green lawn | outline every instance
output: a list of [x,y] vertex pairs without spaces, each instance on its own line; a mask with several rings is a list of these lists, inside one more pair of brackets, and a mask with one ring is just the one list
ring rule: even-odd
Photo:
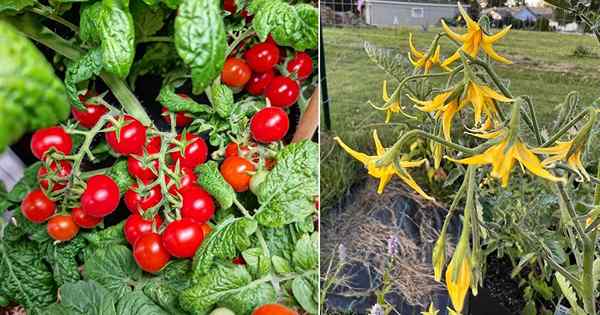
[[[352,160],[333,143],[332,136],[339,136],[350,145],[362,151],[372,151],[371,129],[377,128],[384,144],[389,145],[397,138],[399,131],[392,126],[382,126],[383,114],[374,110],[367,104],[368,99],[381,105],[381,84],[386,75],[367,58],[363,50],[363,42],[367,41],[380,47],[393,48],[404,55],[408,50],[408,33],[413,32],[417,49],[426,50],[432,38],[441,29],[431,29],[425,32],[417,28],[323,28],[323,34],[328,87],[331,104],[332,131],[321,133],[321,195],[324,208],[335,204],[351,185],[364,178],[365,173],[360,164]],[[575,57],[573,53],[578,45],[589,48],[595,56],[600,56],[600,46],[593,37],[567,34],[521,31],[511,32],[495,46],[499,53],[513,61],[514,65],[497,65],[496,70],[501,77],[510,80],[510,87],[514,95],[528,95],[532,97],[541,121],[551,121],[553,108],[562,101],[568,92],[578,90],[587,105],[600,96],[600,57]],[[442,55],[447,56],[457,47],[443,39],[442,43]]]

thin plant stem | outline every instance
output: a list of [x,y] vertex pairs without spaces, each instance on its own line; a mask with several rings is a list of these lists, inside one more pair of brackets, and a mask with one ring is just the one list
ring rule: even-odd
[[540,146],[542,147],[546,147],[550,146],[555,143],[558,139],[572,127],[576,125],[587,113],[588,115],[588,111],[587,109],[581,112],[568,123],[565,125],[551,137],[545,142]]
[[170,36],[149,36],[147,37],[142,38],[138,40],[137,39],[137,43],[141,43],[158,42],[172,42],[174,41],[172,37]]
[[67,20],[60,16],[54,14],[50,12],[51,9],[39,3],[38,4],[39,8],[37,7],[32,7],[32,8],[28,10],[38,15],[43,16],[58,23],[63,25],[68,28],[72,31],[76,33],[79,33],[79,27],[76,25]]

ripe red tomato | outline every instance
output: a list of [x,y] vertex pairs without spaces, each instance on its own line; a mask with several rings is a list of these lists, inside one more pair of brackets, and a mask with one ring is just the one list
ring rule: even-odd
[[77,207],[78,208],[73,208],[71,212],[71,216],[73,220],[79,227],[89,229],[96,227],[102,220],[102,218],[98,218],[91,216],[87,215],[86,213],[81,210],[81,208]]
[[243,59],[238,58],[234,57],[229,57],[226,61],[223,68],[221,76],[223,83],[231,87],[243,87],[247,83],[250,78],[252,71]]
[[243,192],[248,190],[251,178],[251,176],[247,173],[255,171],[254,165],[245,159],[240,157],[232,156],[233,157],[226,158],[221,165],[220,168],[221,173],[226,181],[233,187],[236,192]]
[[287,70],[291,73],[296,73],[297,78],[300,80],[304,80],[308,78],[312,74],[313,68],[313,61],[309,54],[305,52],[297,52],[293,59],[290,60],[287,65]]
[[179,191],[182,197],[181,217],[192,219],[199,223],[205,223],[211,219],[215,212],[215,205],[212,197],[205,190],[198,186],[195,185]]
[[193,257],[196,251],[203,241],[204,235],[201,224],[187,218],[183,218],[183,219],[171,222],[167,227],[163,233],[162,238],[163,245],[172,256],[179,258],[188,258]]
[[[179,181],[169,187],[169,192],[173,195],[177,195],[177,193],[182,191],[188,187],[195,186],[197,181],[197,177],[191,168],[181,167],[180,170],[181,174],[180,175]],[[175,165],[173,164],[168,167],[173,171],[175,171]],[[166,180],[167,185],[170,183],[171,179],[169,176]]]
[[112,178],[105,175],[96,175],[89,178],[87,182],[87,186],[81,197],[80,203],[81,205],[81,210],[88,215],[99,218],[104,217],[113,212],[118,206],[120,198],[119,188]]
[[[102,116],[108,112],[108,109],[103,105],[88,103],[84,103],[85,110],[80,110],[73,106],[71,110],[74,118],[78,121],[80,125],[86,128],[93,128],[98,121]],[[85,101],[85,97],[79,95],[79,99],[83,102]]]
[[52,179],[48,178],[44,178],[49,174],[48,170],[44,165],[38,169],[37,175],[40,186],[45,189],[49,188],[50,184],[52,184],[52,191],[57,191],[64,188],[66,184],[65,182],[71,174],[72,170],[72,165],[70,161],[66,160],[60,160],[58,163],[55,161],[50,162],[50,175],[49,175]]
[[245,88],[246,88],[247,92],[255,96],[262,95],[266,88],[271,82],[275,75],[273,70],[262,73],[253,73]]
[[[183,127],[191,123],[193,120],[191,117],[187,116],[185,112],[175,112],[175,122],[177,127]],[[169,112],[167,108],[163,107],[161,111],[162,114],[163,112],[163,119],[166,123],[170,124],[171,122],[170,115],[166,114],[165,113]]]
[[32,222],[37,223],[42,223],[49,219],[53,215],[55,211],[56,206],[54,201],[50,200],[40,189],[35,189],[28,193],[21,203],[21,210],[23,214],[26,218]]
[[59,126],[52,127],[39,129],[33,134],[30,145],[32,153],[36,158],[41,160],[46,152],[51,148],[53,148],[59,152],[61,152],[66,155],[69,154],[72,148],[72,140],[69,134],[67,134],[63,128]]
[[274,66],[278,63],[279,59],[279,48],[275,44],[267,42],[259,43],[251,47],[244,55],[244,57],[249,67],[255,72],[261,73],[266,72],[272,70]]
[[300,92],[300,88],[297,82],[287,77],[282,76],[278,76],[273,78],[271,82],[265,90],[265,95],[270,101],[272,105],[278,107],[287,108],[293,105],[298,100]]
[[156,185],[151,188],[146,192],[141,194],[135,191],[139,188],[137,184],[133,184],[127,191],[124,195],[124,200],[125,204],[131,213],[135,214],[142,213],[160,203],[162,199],[161,189],[160,185]]
[[197,166],[203,163],[207,160],[208,154],[208,147],[203,139],[188,132],[185,132],[185,140],[182,140],[182,134],[179,134],[176,139],[184,144],[184,148],[171,153],[171,158],[175,161],[179,160],[181,167],[187,167],[193,169]]
[[[116,130],[105,133],[105,138],[110,147],[117,153],[125,155],[134,154],[142,154],[143,148],[146,141],[146,127],[133,117],[129,115],[125,115],[119,119],[125,120],[119,131],[119,139],[117,140]],[[108,129],[114,125],[110,122],[107,125]]]
[[250,122],[250,129],[253,139],[261,143],[268,143],[281,140],[287,133],[289,129],[289,120],[287,114],[281,108],[273,107],[266,107],[254,114]]
[[162,243],[161,236],[155,233],[148,233],[138,238],[133,247],[133,255],[136,262],[143,271],[154,273],[160,271],[169,261],[171,257],[167,250],[165,248]]
[[163,224],[163,219],[158,215],[156,215],[153,220],[148,220],[144,219],[141,215],[137,214],[131,214],[126,220],[123,230],[126,240],[133,246],[139,238],[144,235],[153,232],[153,224],[158,228]]
[[76,224],[71,215],[58,215],[51,218],[48,222],[47,227],[47,231],[50,237],[58,241],[67,241],[72,239],[76,236],[79,231],[79,226]]
[[[142,180],[142,182],[147,183],[157,178],[157,174],[159,165],[159,161],[156,159],[150,161],[143,156],[136,156],[130,155],[127,160],[128,172],[133,176],[138,179]],[[151,138],[145,147],[146,154],[154,154],[160,151],[161,140],[160,136],[156,136]]]
[[231,14],[235,14],[237,8],[235,0],[224,0],[223,3],[223,9]]
[[[225,155],[226,158],[232,156],[236,156],[247,157],[250,152],[248,146],[244,145],[240,148],[237,143],[233,142],[231,142],[226,146]],[[253,143],[249,145],[254,148],[257,145]]]
[[257,308],[253,311],[252,315],[298,315],[298,313],[294,310],[286,307],[286,306],[279,304],[266,304]]
[[239,256],[237,257],[235,257],[232,261],[233,264],[240,265],[245,265],[246,263],[243,258],[244,257]]

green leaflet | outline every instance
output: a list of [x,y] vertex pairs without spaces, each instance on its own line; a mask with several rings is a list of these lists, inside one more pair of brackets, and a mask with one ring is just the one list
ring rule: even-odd
[[118,185],[121,196],[132,186],[135,182],[134,178],[130,176],[127,167],[127,160],[128,159],[124,158],[117,161],[108,171],[106,175],[112,178],[116,183]]
[[0,78],[0,134],[0,153],[4,150],[7,146],[17,140],[25,132],[53,125],[68,117],[70,109],[66,97],[65,88],[41,53],[32,43],[17,32],[14,27],[4,21],[0,21],[0,62],[3,66]]
[[135,28],[135,37],[137,41],[156,34],[164,25],[164,21],[167,16],[166,10],[159,6],[152,7],[148,5],[141,0],[131,0],[130,6]]
[[125,295],[121,298],[117,304],[116,312],[117,314],[138,315],[171,315],[164,311],[161,307],[157,305],[148,297],[144,293],[140,291],[135,291]]
[[103,8],[101,1],[97,1],[92,4],[82,4],[80,11],[80,29],[79,36],[82,41],[95,46],[100,45],[101,39],[99,32],[100,27],[99,24],[99,17]]
[[308,4],[301,4],[291,5],[280,0],[254,0],[249,7],[250,12],[254,13],[252,24],[261,41],[265,41],[268,35],[271,34],[273,38],[279,45],[292,47],[296,50],[300,50],[313,49],[317,47],[318,33],[318,13],[315,7]]
[[0,244],[0,295],[18,303],[30,311],[39,308],[44,307],[54,302],[56,297],[56,289],[54,285],[52,274],[44,263],[40,256],[40,249],[32,242],[21,241],[8,244],[3,241]]
[[208,238],[204,240],[202,244],[195,254],[192,267],[194,280],[200,278],[208,272],[212,266],[215,258],[226,259],[233,259],[238,255],[238,251],[242,251],[246,249],[250,246],[251,242],[250,236],[256,231],[257,225],[255,221],[247,218],[236,218],[230,217],[213,229]]
[[41,162],[36,162],[25,169],[23,177],[15,184],[10,192],[6,196],[8,200],[14,203],[20,203],[27,193],[34,189],[38,187],[37,175],[38,169],[42,166]]
[[264,181],[259,187],[257,196],[261,205],[256,214],[256,219],[260,224],[271,227],[279,227],[294,222],[301,222],[315,211],[314,198],[318,193],[317,166],[317,144],[307,140],[297,143],[291,144],[280,151],[277,156],[277,164],[269,173]]
[[105,229],[98,230],[93,232],[83,234],[83,236],[91,245],[91,249],[111,247],[117,245],[123,245],[127,244],[123,231],[123,228],[125,221],[121,221],[119,224],[111,226]]
[[[308,272],[317,270],[319,261],[318,244],[319,234],[314,232],[311,236],[304,234],[297,242],[292,257],[292,264],[294,269],[298,272]],[[319,302],[318,289],[319,283],[316,271],[314,274],[301,276],[296,278],[292,281],[292,292],[295,299],[308,313],[313,314],[317,313]]]
[[36,0],[4,0],[0,5],[0,12],[10,10],[19,11],[29,6],[30,6],[34,5],[35,1]]
[[186,313],[181,310],[179,304],[178,297],[181,291],[189,286],[190,282],[190,278],[189,273],[191,268],[189,260],[180,260],[169,263],[156,277],[151,279],[148,283],[143,286],[143,291],[147,296],[171,315],[182,315]]
[[175,20],[175,45],[179,55],[192,70],[193,93],[198,94],[204,91],[220,73],[224,65],[226,48],[227,48],[226,35],[221,14],[221,1],[217,0],[184,0],[178,10],[178,15]]
[[184,310],[192,314],[199,315],[207,314],[215,305],[223,306],[229,308],[237,315],[243,315],[250,314],[254,308],[260,305],[275,302],[277,298],[274,288],[264,280],[253,281],[252,276],[243,266],[235,265],[231,263],[219,263],[211,271],[201,278],[191,287],[183,291],[180,297],[180,303]]
[[185,98],[175,93],[175,88],[172,86],[167,84],[162,87],[156,100],[161,103],[161,105],[165,106],[169,111],[174,112],[201,113],[209,113],[213,111],[206,105],[197,103],[193,99],[189,98]]
[[54,279],[57,285],[60,286],[66,283],[73,282],[80,280],[79,265],[76,258],[86,245],[85,238],[78,236],[71,241],[57,244],[51,243],[47,243],[46,257],[52,269]]
[[292,282],[292,291],[293,295],[297,302],[301,305],[304,310],[310,314],[317,314],[318,310],[319,301],[318,290],[318,278],[315,273],[313,277],[303,276],[295,278]]
[[311,237],[307,234],[303,235],[297,242],[295,246],[295,249],[292,255],[294,268],[297,271],[305,271],[316,270],[318,265],[319,260],[318,253],[318,233],[314,233]]
[[163,76],[173,69],[180,67],[181,61],[176,52],[174,45],[170,43],[166,43],[158,42],[160,43],[149,44],[141,59],[134,63],[130,72],[129,79],[129,86],[134,87],[138,76],[149,74],[154,74],[163,75]]
[[13,214],[10,224],[7,225],[4,231],[4,240],[6,241],[15,242],[31,240],[37,243],[43,243],[50,242],[51,239],[47,232],[46,226],[41,224],[36,224],[26,219],[18,207]]
[[67,68],[65,76],[65,83],[67,94],[72,105],[77,107],[82,110],[84,107],[78,96],[78,92],[77,83],[85,81],[90,79],[97,75],[99,75],[103,67],[102,52],[98,47],[91,49],[77,61],[67,64]]
[[109,291],[98,283],[92,280],[87,281],[79,281],[72,283],[68,283],[60,287],[61,304],[58,304],[59,308],[53,305],[50,309],[55,311],[47,314],[53,314],[59,310],[59,314],[63,314],[100,315],[115,315],[124,313],[117,313],[115,306],[116,301]]
[[140,279],[142,275],[142,271],[137,265],[133,258],[131,250],[125,246],[119,245],[112,246],[98,249],[90,257],[86,257],[84,268],[84,278],[96,281],[110,291],[117,301],[132,290],[130,283]]
[[248,249],[242,252],[242,256],[246,262],[246,266],[249,272],[253,277],[258,278],[265,276],[269,274],[271,270],[271,263],[268,256],[266,256],[261,248],[256,247]]
[[225,181],[219,170],[217,161],[209,161],[203,164],[202,164],[196,168],[195,172],[198,176],[198,183],[208,192],[216,199],[222,209],[227,209],[231,207],[236,196],[235,192],[229,183]]
[[135,55],[135,29],[132,16],[129,11],[128,4],[129,0],[102,0],[104,9],[100,13],[98,26],[101,40],[102,56],[105,70],[119,77],[124,77],[128,74]]
[[226,118],[230,116],[232,112],[234,103],[234,98],[232,90],[228,86],[221,84],[214,84],[212,88],[211,95],[212,104],[213,108],[218,115],[223,118]]

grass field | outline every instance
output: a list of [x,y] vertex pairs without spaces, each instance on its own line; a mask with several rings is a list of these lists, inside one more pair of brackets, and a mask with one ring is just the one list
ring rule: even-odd
[[[351,160],[332,140],[332,136],[339,136],[350,145],[363,151],[373,152],[370,129],[377,128],[384,144],[389,145],[397,138],[399,131],[393,126],[383,126],[383,113],[375,111],[367,103],[368,99],[381,105],[381,85],[386,76],[377,66],[370,62],[363,50],[364,41],[383,47],[394,49],[403,54],[408,51],[408,33],[413,32],[417,49],[426,50],[432,38],[440,29],[425,31],[415,28],[323,28],[323,35],[328,88],[331,105],[332,131],[321,133],[321,186],[322,206],[326,208],[335,204],[351,185],[364,178],[366,173],[358,162]],[[510,88],[514,95],[527,95],[531,96],[542,121],[551,121],[553,108],[562,101],[567,93],[574,90],[580,92],[583,102],[588,104],[600,96],[600,46],[592,36],[522,31],[511,32],[495,46],[499,53],[513,61],[514,65],[497,65],[496,70],[501,77],[510,80]],[[575,57],[574,52],[577,46],[588,48],[593,56]],[[442,56],[448,56],[456,46],[442,41]]]

